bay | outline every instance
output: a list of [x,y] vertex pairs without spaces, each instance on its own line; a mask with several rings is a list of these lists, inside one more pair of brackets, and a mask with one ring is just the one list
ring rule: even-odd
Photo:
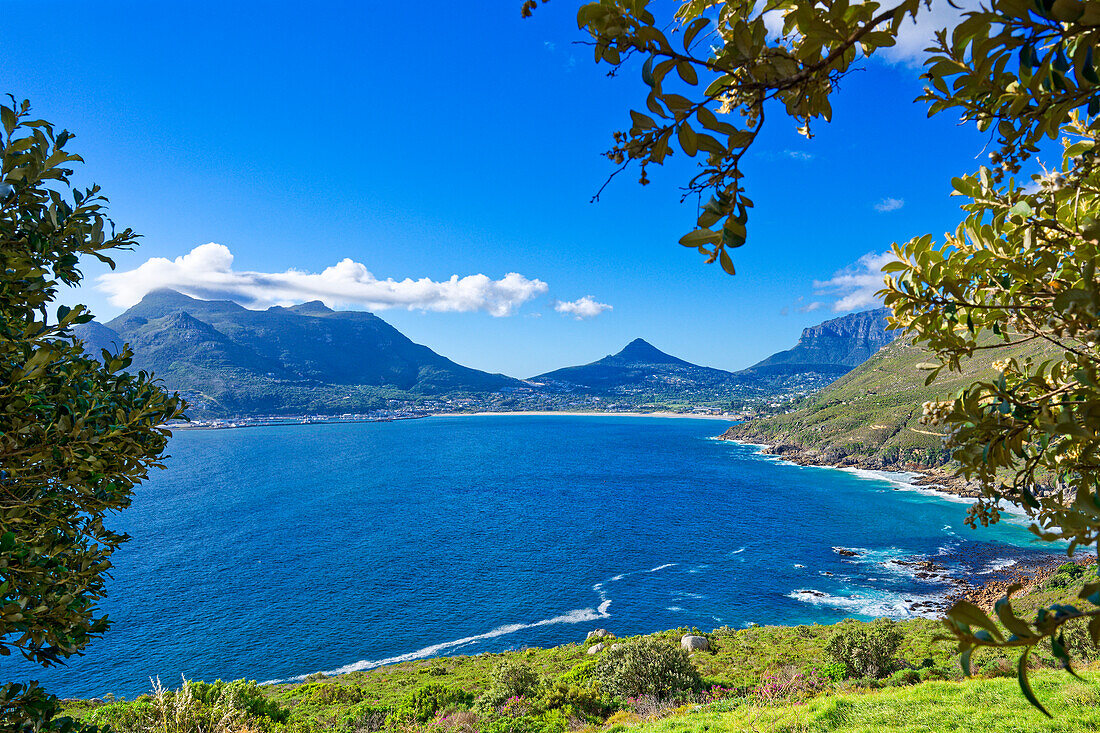
[[[175,433],[166,470],[156,472],[111,525],[133,537],[117,554],[106,609],[115,626],[66,667],[44,670],[10,658],[0,662],[6,679],[38,679],[63,696],[139,695],[156,676],[169,685],[188,679],[290,680],[318,671],[349,671],[392,661],[582,641],[588,630],[601,626],[622,635],[674,628],[834,622],[846,617],[914,616],[913,604],[942,598],[948,587],[889,562],[920,555],[939,560],[956,576],[980,577],[1023,557],[1060,549],[1036,542],[1017,519],[974,531],[963,526],[967,504],[908,489],[898,477],[790,465],[760,454],[756,447],[714,440],[727,424],[712,420],[650,417],[517,415],[440,417],[387,423],[316,424]],[[836,547],[851,548],[857,557],[839,556]]]

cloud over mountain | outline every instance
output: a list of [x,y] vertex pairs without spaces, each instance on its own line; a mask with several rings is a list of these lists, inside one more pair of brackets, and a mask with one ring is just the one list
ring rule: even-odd
[[880,253],[869,253],[862,256],[853,264],[837,272],[828,280],[814,282],[814,287],[818,294],[830,294],[840,296],[831,308],[837,313],[861,309],[880,304],[879,297],[875,294],[884,287],[884,276],[880,269],[887,263],[896,259],[891,251]]
[[111,303],[123,307],[133,306],[148,292],[163,288],[171,288],[192,296],[207,299],[230,299],[250,307],[266,307],[319,299],[331,307],[353,305],[375,310],[397,308],[442,312],[462,312],[483,311],[498,317],[512,315],[522,304],[548,292],[548,283],[513,272],[495,280],[483,274],[463,276],[453,275],[447,280],[378,278],[362,264],[346,258],[318,273],[290,269],[284,272],[271,273],[233,270],[234,256],[228,247],[214,242],[195,247],[188,254],[172,259],[156,257],[131,270],[104,274],[97,279],[98,287],[108,294]]

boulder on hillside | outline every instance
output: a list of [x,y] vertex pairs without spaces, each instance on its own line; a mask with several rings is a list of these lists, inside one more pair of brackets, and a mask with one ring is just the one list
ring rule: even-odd
[[597,654],[608,646],[603,643],[599,643],[590,647],[587,651],[587,655],[593,655]]
[[688,652],[705,651],[710,651],[710,645],[708,640],[705,636],[692,635],[686,635],[682,637],[680,644],[682,649]]
[[594,639],[600,639],[609,637],[611,634],[607,629],[599,628],[588,633],[586,638],[586,642],[591,641]]

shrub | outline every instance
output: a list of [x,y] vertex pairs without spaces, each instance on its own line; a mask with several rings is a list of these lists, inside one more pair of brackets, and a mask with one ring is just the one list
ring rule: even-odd
[[106,705],[93,712],[91,723],[102,726],[108,726],[121,733],[148,733],[152,731],[167,733],[230,733],[243,726],[249,717],[245,710],[241,690],[249,684],[194,683],[185,679],[179,691],[166,690],[157,679],[154,683],[152,696],[141,701]]
[[558,678],[559,681],[567,685],[579,685],[584,686],[589,684],[592,680],[594,670],[598,660],[594,659],[587,659],[577,664]]
[[895,670],[898,666],[894,656],[904,636],[891,619],[878,619],[869,624],[850,625],[833,635],[826,647],[826,654],[832,661],[844,665],[846,678],[858,678],[882,679]]
[[833,661],[821,665],[814,671],[822,678],[835,682],[839,682],[849,675],[847,667],[844,663]]
[[886,679],[888,685],[895,686],[905,686],[915,684],[921,681],[921,676],[917,669],[901,669],[890,674]]
[[475,697],[470,693],[444,685],[433,683],[420,688],[409,695],[404,702],[391,713],[391,720],[396,723],[403,722],[427,723],[440,712],[462,708],[469,708]]
[[561,709],[565,715],[572,717],[595,718],[602,718],[609,706],[596,690],[589,686],[570,685],[559,681],[547,686],[542,699],[543,707],[547,710]]
[[536,695],[539,689],[539,677],[532,667],[525,661],[503,661],[494,671],[492,684],[479,700],[479,706],[490,709],[498,707],[510,698],[515,697],[530,697]]
[[670,642],[646,637],[608,649],[602,653],[593,670],[593,676],[600,690],[613,697],[622,698],[637,697],[649,695],[662,700],[678,693],[696,689],[702,684],[698,672],[684,651]]
[[1062,643],[1072,657],[1089,661],[1097,659],[1100,654],[1100,650],[1093,644],[1087,628],[1086,622],[1082,620],[1067,622],[1062,628]]
[[346,710],[337,727],[340,733],[377,733],[385,728],[391,712],[389,708],[377,706],[366,703],[362,703]]
[[520,717],[499,716],[481,725],[481,733],[564,733],[567,726],[567,721],[560,711],[552,711],[536,716],[528,715]]
[[1085,574],[1086,570],[1086,566],[1076,563],[1071,562],[1060,565],[1052,576],[1044,583],[1044,588],[1050,589],[1057,588],[1061,588],[1073,585],[1080,580]]
[[352,704],[360,702],[364,699],[364,693],[360,688],[350,685],[334,683],[315,683],[307,686],[307,690],[303,700],[308,702],[322,705],[339,704]]

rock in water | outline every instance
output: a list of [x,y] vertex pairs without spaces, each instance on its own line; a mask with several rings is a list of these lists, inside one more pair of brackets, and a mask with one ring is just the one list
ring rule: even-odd
[[706,637],[694,635],[684,635],[681,640],[681,648],[688,652],[703,651],[709,651],[710,647],[709,642]]

